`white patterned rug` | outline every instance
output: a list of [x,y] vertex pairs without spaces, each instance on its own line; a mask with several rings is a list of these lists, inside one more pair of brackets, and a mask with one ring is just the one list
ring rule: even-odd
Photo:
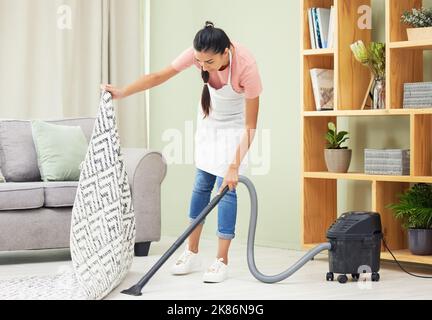
[[81,174],[72,214],[70,246],[72,259],[72,266],[70,270],[54,275],[42,277],[27,277],[0,281],[0,299],[102,299],[122,282],[130,268],[134,257],[135,227],[135,218],[132,205],[130,189],[122,155],[111,94],[103,91],[101,98],[98,115],[85,160],[81,166]]

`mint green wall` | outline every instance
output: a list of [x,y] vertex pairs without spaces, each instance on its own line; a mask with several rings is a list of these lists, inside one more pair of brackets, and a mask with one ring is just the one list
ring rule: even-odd
[[[206,20],[210,20],[226,31],[233,40],[242,43],[250,49],[257,59],[264,86],[259,117],[259,129],[271,129],[271,170],[267,176],[252,176],[259,195],[259,225],[257,229],[257,244],[299,249],[300,237],[300,97],[299,93],[300,53],[300,22],[299,17],[300,1],[274,0],[267,1],[253,0],[224,0],[214,1],[192,0],[151,0],[151,72],[156,71],[166,66],[181,52],[191,44],[194,36]],[[152,89],[150,95],[150,147],[161,151],[167,143],[161,140],[165,129],[176,129],[185,134],[185,121],[195,121],[197,104],[201,93],[202,83],[198,70],[191,68],[162,86]],[[346,119],[340,120],[340,126],[350,130],[354,152],[352,169],[362,171],[362,148],[407,148],[409,144],[409,123],[407,117]],[[170,165],[162,190],[162,234],[176,236],[183,231],[188,222],[187,215],[195,170],[193,164],[185,165]],[[371,209],[370,184],[363,182],[339,182],[339,196],[338,211]],[[238,189],[239,199],[239,216],[237,226],[237,241],[246,242],[249,208],[246,191],[242,187]],[[384,0],[373,0],[373,36],[375,41],[384,41]],[[207,220],[203,236],[215,240],[216,220],[216,211]],[[432,0],[426,0],[425,5],[432,4]]]
[[[271,169],[268,175],[252,177],[259,194],[259,225],[257,229],[257,244],[291,247],[298,247],[299,241],[300,209],[300,165],[299,152],[300,148],[299,77],[299,20],[300,2],[281,0],[264,1],[250,0],[224,0],[214,1],[192,0],[151,0],[151,70],[156,71],[170,63],[179,53],[192,44],[194,35],[203,25],[206,20],[210,20],[226,31],[232,40],[237,41],[249,48],[257,59],[264,87],[259,117],[259,128],[271,130]],[[150,132],[150,146],[161,151],[167,143],[162,141],[162,133],[168,128],[175,128],[184,132],[184,121],[195,121],[196,111],[202,88],[202,82],[198,69],[190,68],[167,83],[151,91]],[[188,223],[187,215],[195,170],[193,165],[169,165],[167,179],[163,183],[162,206],[162,231],[164,235],[179,235]],[[245,188],[239,188],[239,210],[237,228],[237,241],[246,241],[249,210]],[[203,237],[215,239],[216,221],[216,212],[208,218]]]

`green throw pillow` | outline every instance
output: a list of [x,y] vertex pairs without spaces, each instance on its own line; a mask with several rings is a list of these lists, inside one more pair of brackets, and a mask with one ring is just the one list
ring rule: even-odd
[[87,150],[88,143],[80,126],[65,126],[52,124],[37,120],[32,122],[32,133],[38,159],[38,164],[41,176],[43,181],[78,181],[80,176],[80,164],[84,161]]

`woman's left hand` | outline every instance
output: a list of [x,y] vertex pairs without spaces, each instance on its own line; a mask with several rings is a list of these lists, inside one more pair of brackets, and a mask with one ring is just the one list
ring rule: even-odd
[[225,176],[222,184],[220,190],[219,188],[218,194],[219,194],[223,191],[224,187],[228,185],[230,190],[230,191],[234,191],[236,189],[238,182],[239,177],[238,176],[238,168],[234,166],[230,166]]

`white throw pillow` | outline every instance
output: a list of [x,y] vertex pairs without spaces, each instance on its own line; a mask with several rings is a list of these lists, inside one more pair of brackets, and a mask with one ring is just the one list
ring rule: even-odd
[[0,183],[6,182],[4,176],[3,177],[2,173],[0,169]]

